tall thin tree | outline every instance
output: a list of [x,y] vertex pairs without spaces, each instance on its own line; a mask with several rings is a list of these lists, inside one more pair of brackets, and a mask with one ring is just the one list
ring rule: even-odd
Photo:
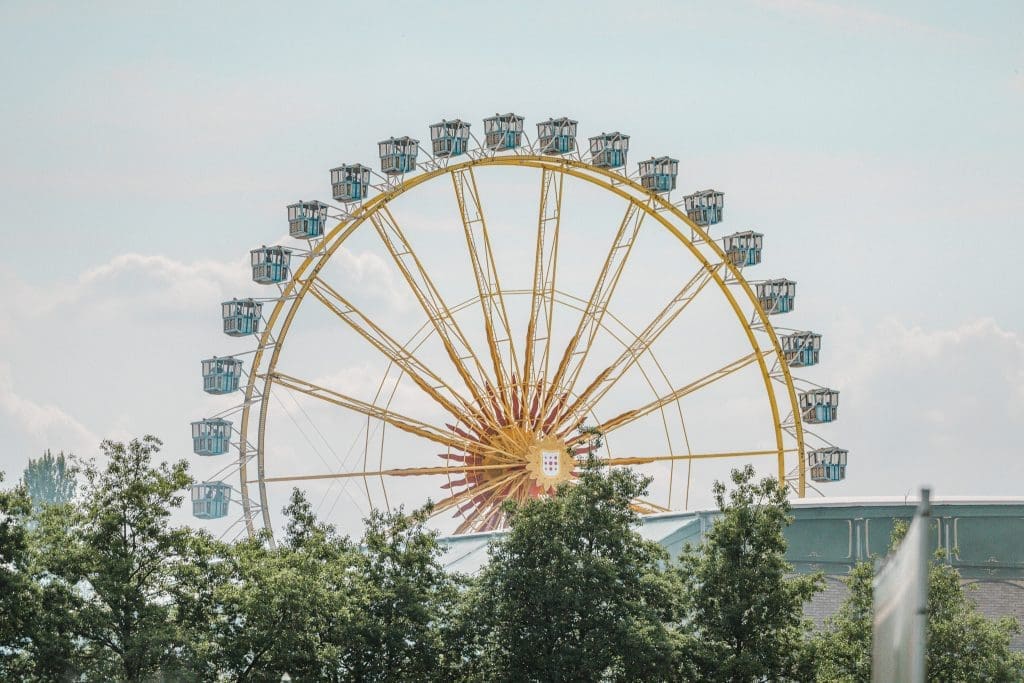
[[55,457],[48,448],[40,458],[30,460],[24,471],[23,480],[34,509],[39,510],[42,506],[67,503],[73,499],[77,488],[77,469],[73,463],[73,456],[68,456],[62,451]]

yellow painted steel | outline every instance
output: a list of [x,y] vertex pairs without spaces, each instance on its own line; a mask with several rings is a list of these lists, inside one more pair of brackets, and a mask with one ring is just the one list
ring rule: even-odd
[[[523,166],[585,181],[612,193],[633,204],[678,239],[697,261],[709,272],[742,326],[754,353],[764,382],[776,438],[779,480],[785,485],[785,453],[798,452],[798,496],[806,494],[803,432],[795,388],[775,331],[754,293],[736,265],[729,261],[720,246],[699,226],[663,197],[649,193],[637,183],[616,173],[573,159],[523,154],[472,159],[412,176],[354,209],[350,217],[337,225],[312,250],[295,271],[294,277],[281,287],[282,296],[267,319],[246,385],[240,432],[239,467],[243,509],[247,531],[255,534],[254,513],[249,494],[248,462],[250,458],[248,434],[251,428],[251,407],[259,399],[256,454],[260,507],[264,528],[272,534],[272,524],[267,503],[265,467],[265,427],[273,372],[296,312],[323,266],[354,230],[380,212],[387,214],[387,205],[396,198],[435,177],[469,167],[498,166]],[[765,357],[775,353],[789,399],[797,445],[795,449],[785,449],[778,402]],[[754,310],[754,320],[770,341],[771,349],[762,351],[755,335],[755,325],[748,321],[730,287],[730,281],[737,284]],[[728,283],[697,246],[708,247],[728,271]],[[689,227],[692,239],[680,229],[679,225]],[[259,371],[268,354],[267,370]],[[500,478],[486,485],[495,486],[505,479]],[[257,380],[263,378],[262,390],[257,389]]]
[[[542,403],[541,415],[546,415],[553,405],[563,396],[571,393],[580,372],[600,327],[602,319],[633,247],[645,215],[635,204],[630,204],[627,208],[595,284],[590,298],[576,330],[564,352]],[[577,350],[582,341],[583,350]]]
[[[369,471],[329,473],[272,477],[265,478],[265,482],[288,482],[365,477],[370,476],[412,476],[465,473],[495,470],[521,469],[525,466],[521,462],[484,465],[423,467],[417,468],[397,468]],[[671,461],[752,457],[778,455],[776,450],[759,450],[679,455],[622,457],[600,460],[605,466],[623,466]],[[250,483],[255,483],[259,480],[251,480]],[[786,449],[791,452],[796,449]],[[523,482],[529,481],[523,477]]]
[[[403,233],[386,204],[370,215],[370,219],[398,268],[433,326],[455,368],[478,405],[486,407],[488,396],[486,389],[486,372],[448,307]],[[471,360],[477,375],[475,379],[464,360]]]
[[388,408],[380,407],[317,385],[310,382],[275,371],[269,375],[275,384],[310,396],[382,421],[408,433],[416,435],[449,448],[463,451],[472,446],[481,449],[498,458],[512,455],[505,451],[465,439],[456,438],[452,432],[446,432],[414,418],[402,415]]
[[[465,420],[476,428],[484,419],[477,407],[464,401],[457,391],[432,371],[411,352],[376,325],[348,300],[318,277],[308,291],[329,310],[349,325],[353,330],[390,359],[419,387],[455,418]],[[448,395],[443,395],[439,389],[444,389]]]
[[502,485],[508,484],[514,473],[510,473],[502,475],[487,483],[480,486],[470,488],[458,494],[436,504],[433,511],[435,514],[472,499],[477,496],[488,492]]
[[[537,378],[548,376],[550,353],[550,343],[553,321],[562,197],[564,176],[544,168],[542,172],[530,314],[527,326],[525,357],[523,371],[523,403],[528,406],[533,404],[534,392],[542,389]],[[538,367],[534,364],[535,344],[541,340],[545,341]],[[538,337],[538,323],[543,325],[543,337]],[[547,211],[549,206],[553,208],[552,212]]]
[[[497,495],[520,500],[527,498],[533,478],[519,476],[512,484],[508,491],[497,490],[487,493],[489,499]],[[587,300],[554,289],[551,295],[557,303],[582,314],[587,308]],[[414,354],[426,338],[422,335],[433,327],[428,320],[422,324],[417,332],[405,345],[406,353]],[[469,528],[477,520],[487,528],[500,507],[496,502],[493,506],[489,501],[487,507],[494,507],[496,512],[482,517],[478,514],[466,518],[464,524],[459,525],[460,529]],[[633,343],[641,337],[610,310],[605,313],[604,318],[613,322],[625,332]],[[625,349],[630,347],[631,343],[603,321],[601,329]],[[660,362],[651,349],[643,350],[667,385],[671,383]],[[659,394],[648,372],[642,365],[637,365],[638,371],[647,386],[655,396]],[[476,297],[461,302],[450,308],[454,315],[479,302]],[[663,408],[660,408],[662,427],[671,453],[672,438]],[[505,296],[533,295],[533,289],[511,289],[503,291]],[[384,469],[356,473],[355,477],[363,477],[364,485],[369,477],[381,477]],[[675,402],[675,408],[682,425],[683,421],[682,411],[679,402]],[[423,470],[406,469],[407,477]],[[337,478],[330,475],[313,475],[314,478]],[[669,509],[664,506],[655,506],[651,511]],[[390,399],[384,404],[383,409],[389,409]],[[387,374],[381,380],[381,387],[385,383]],[[270,478],[266,481],[278,481],[280,478]],[[397,383],[393,383],[392,391],[397,388]],[[305,478],[301,476],[293,480],[301,480]],[[674,467],[674,460],[669,463]],[[671,508],[670,497],[668,507]],[[379,467],[383,468],[382,462]]]
[[[598,425],[597,429],[603,434],[607,434],[654,411],[729,375],[759,360],[763,360],[764,353],[755,352],[728,364],[680,388],[641,407],[627,411]],[[566,441],[571,446],[587,438],[584,433],[572,439]]]
[[572,413],[589,414],[590,410],[607,392],[618,378],[637,362],[642,354],[696,297],[711,278],[711,274],[702,269],[686,283],[680,291],[623,352],[584,389],[565,412]]
[[[465,473],[516,468],[522,468],[522,463],[501,463],[503,464],[475,465],[456,467],[441,466],[437,467],[409,468],[396,468],[384,470],[303,475],[273,477],[265,478],[266,482],[287,482],[379,476],[394,476],[398,477]],[[249,483],[255,483],[255,479]]]
[[[614,466],[624,466],[657,462],[691,460],[753,457],[778,455],[778,451],[771,449],[758,450],[712,453],[680,455],[626,457],[610,458],[602,461],[605,465]],[[793,452],[797,449],[787,449],[783,452]]]
[[[519,365],[513,335],[505,304],[481,201],[479,197],[473,168],[469,166],[451,172],[451,176],[469,253],[484,320],[485,331],[501,403],[507,415],[512,413],[512,392],[517,383],[513,374]],[[500,349],[502,341],[508,344],[509,364],[507,368]],[[500,325],[501,338],[495,328]]]

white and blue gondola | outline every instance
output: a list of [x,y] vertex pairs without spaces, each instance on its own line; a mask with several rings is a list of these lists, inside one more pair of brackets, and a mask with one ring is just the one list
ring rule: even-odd
[[432,146],[432,152],[435,157],[445,158],[458,156],[463,154],[467,151],[470,134],[470,124],[459,119],[445,120],[430,126],[430,134]]
[[202,456],[216,456],[226,454],[230,448],[232,432],[232,422],[221,418],[209,418],[191,423],[194,454]]
[[360,164],[344,164],[330,170],[332,193],[335,200],[346,203],[358,202],[363,200],[367,197],[370,184],[370,168]]
[[400,175],[414,171],[416,167],[419,141],[407,136],[398,138],[392,137],[378,143],[382,173],[390,176]]
[[250,251],[253,281],[259,284],[277,284],[287,281],[290,276],[290,263],[292,250],[281,246],[264,246]]
[[796,282],[784,278],[755,282],[755,291],[756,297],[763,310],[770,315],[787,313],[793,310],[795,304]]
[[235,299],[222,303],[223,332],[227,335],[235,338],[259,333],[262,316],[262,303],[258,302],[251,298]]
[[227,516],[231,497],[231,485],[221,481],[210,481],[194,484],[191,488],[191,497],[194,517],[206,520],[218,519]]
[[684,208],[687,215],[693,222],[702,227],[707,227],[723,221],[724,194],[718,190],[708,189],[691,194],[684,197]]
[[820,355],[821,343],[821,334],[809,331],[797,331],[780,337],[779,339],[784,357],[790,367],[808,367],[818,364]]
[[577,148],[576,141],[577,128],[578,122],[566,117],[552,118],[537,124],[539,149],[542,154],[561,155],[575,152]]
[[838,419],[839,391],[822,387],[803,392],[799,396],[800,409],[803,421],[808,423],[815,424],[829,423]]
[[840,481],[845,478],[848,455],[848,450],[831,446],[809,451],[807,456],[812,480],[818,483],[826,483]]
[[752,231],[742,231],[723,237],[723,249],[731,263],[737,267],[750,267],[761,263],[763,240],[763,234]]
[[492,117],[485,118],[483,122],[485,139],[484,143],[488,150],[496,152],[517,149],[522,143],[522,137],[524,129],[524,117],[513,113],[496,114]]
[[629,146],[629,136],[616,131],[612,133],[604,133],[589,139],[590,147],[591,163],[597,167],[612,169],[626,166]]
[[641,185],[648,191],[656,193],[667,193],[676,188],[678,171],[678,160],[667,156],[663,156],[639,162],[639,173]]
[[290,236],[297,239],[311,239],[323,236],[326,222],[328,205],[322,202],[315,201],[300,201],[287,206],[289,230]]
[[201,361],[204,391],[208,393],[218,395],[237,391],[242,372],[242,360],[230,357],[215,357]]

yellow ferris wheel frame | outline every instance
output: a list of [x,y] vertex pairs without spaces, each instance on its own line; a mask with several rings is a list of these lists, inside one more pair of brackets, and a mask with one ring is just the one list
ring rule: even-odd
[[[478,167],[499,166],[527,167],[578,179],[615,194],[658,223],[683,244],[725,296],[749,341],[767,393],[774,427],[776,449],[749,454],[776,454],[780,486],[787,487],[786,453],[797,454],[795,491],[799,498],[806,495],[806,469],[804,433],[796,388],[777,335],[764,309],[741,271],[704,229],[661,195],[650,191],[624,175],[577,159],[530,154],[495,154],[453,163],[439,163],[415,175],[401,177],[399,182],[356,207],[312,248],[282,288],[282,292],[262,331],[247,380],[240,427],[239,464],[240,491],[244,522],[249,536],[257,533],[254,517],[257,507],[262,516],[263,528],[274,538],[267,500],[264,439],[271,387],[277,377],[276,368],[280,353],[296,312],[325,264],[355,230],[382,211],[395,199],[415,187],[446,174],[452,175]],[[790,406],[795,447],[787,448],[784,438],[786,424],[781,417],[773,380],[782,379]],[[739,287],[753,308],[753,317],[748,321],[732,289],[732,283]],[[257,441],[255,445],[248,440],[253,406],[259,404]],[[755,320],[770,342],[770,348],[762,348],[755,335]],[[249,490],[250,483],[258,483],[259,505],[254,507]],[[250,450],[255,450],[256,480],[249,478]],[[780,372],[774,376],[765,359],[774,354]],[[716,265],[697,247],[705,244],[720,261]],[[259,370],[269,349],[269,361],[266,370]],[[660,459],[640,457],[633,459],[640,463]],[[728,272],[730,283],[721,275],[722,267]],[[561,191],[555,196],[560,209]],[[683,232],[682,227],[690,228],[690,237]],[[262,379],[262,390],[256,387]],[[672,456],[681,460],[688,456]]]

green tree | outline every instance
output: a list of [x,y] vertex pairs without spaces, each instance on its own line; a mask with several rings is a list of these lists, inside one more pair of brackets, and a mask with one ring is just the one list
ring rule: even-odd
[[176,569],[192,561],[188,554],[194,534],[191,530],[170,528],[169,515],[182,504],[181,490],[190,484],[184,461],[174,464],[152,464],[162,442],[148,435],[127,443],[104,441],[100,446],[108,461],[102,470],[94,462],[84,465],[85,486],[80,506],[46,507],[35,535],[37,568],[59,616],[50,613],[54,633],[36,644],[37,661],[44,659],[45,648],[63,636],[72,644],[72,662],[85,680],[115,680],[138,681],[177,670],[182,636],[174,618]]
[[35,510],[39,511],[43,505],[63,504],[72,501],[77,487],[77,469],[71,464],[70,460],[62,451],[55,457],[48,448],[40,458],[30,460],[23,474],[23,481]]
[[776,479],[767,478],[755,483],[752,466],[731,471],[732,488],[727,497],[725,484],[716,481],[713,491],[720,513],[699,548],[691,548],[681,557],[679,571],[684,586],[682,627],[693,637],[694,645],[684,658],[697,680],[729,682],[807,680],[810,675],[806,644],[811,623],[803,617],[803,605],[823,586],[821,576],[792,576],[792,566],[785,561],[786,541],[782,531],[792,520],[787,496]]
[[318,523],[305,497],[297,489],[285,511],[288,521],[284,542],[274,549],[265,537],[250,538],[230,546],[220,545],[215,554],[218,559],[192,568],[193,575],[187,582],[195,588],[186,609],[188,622],[197,626],[202,633],[193,638],[190,656],[206,679],[227,675],[233,680],[278,680],[285,671],[296,680],[347,681],[340,666],[339,645],[347,640],[347,627],[351,619],[351,597],[358,552],[347,539],[338,537],[332,527]]
[[407,514],[401,512],[372,512],[366,521],[351,607],[353,617],[348,637],[340,651],[342,661],[353,680],[368,681],[414,680],[418,681],[449,680],[447,669],[451,662],[445,659],[460,644],[446,641],[443,626],[452,619],[457,597],[457,581],[445,571],[440,562],[441,551],[435,533],[425,529],[430,507]]
[[[28,606],[32,604],[32,588],[28,573],[29,555],[26,523],[30,510],[30,503],[23,486],[8,490],[0,490],[0,679],[9,680],[23,673],[19,663],[29,642],[28,627],[31,616]],[[4,474],[0,473],[0,483]]]
[[672,679],[673,654],[679,644],[665,624],[673,619],[674,576],[662,570],[668,554],[656,543],[644,540],[634,528],[639,520],[630,503],[645,493],[648,482],[625,468],[605,473],[592,466],[583,471],[576,484],[562,485],[552,498],[507,505],[511,528],[505,537],[491,544],[488,563],[467,592],[455,636],[468,643],[462,678],[492,681],[652,681]]
[[[188,583],[196,587],[186,622],[206,626],[204,635],[194,638],[190,657],[205,678],[226,675],[235,680],[278,680],[285,671],[296,680],[339,681],[442,680],[444,646],[440,627],[448,620],[456,595],[454,579],[442,570],[435,534],[425,530],[426,511],[407,515],[400,512],[370,514],[360,546],[337,534],[334,528],[318,521],[305,497],[296,489],[285,512],[288,520],[282,544],[272,549],[263,537],[221,548],[222,559],[197,568]],[[204,594],[201,586],[213,586],[211,593]]]
[[[70,607],[67,592],[40,565],[35,539],[38,528],[38,517],[33,517],[31,501],[23,484],[14,489],[0,492],[0,680],[36,681],[67,680],[79,673],[72,661],[74,645],[69,622]],[[53,506],[50,510],[55,514],[65,506]]]
[[[939,550],[929,567],[926,669],[928,680],[940,683],[970,681],[1011,682],[1024,680],[1024,655],[1010,650],[1011,637],[1020,631],[1020,625],[1011,617],[989,621],[969,599],[958,571],[945,563],[944,552]],[[871,661],[873,606],[872,584],[874,565],[871,560],[857,564],[846,579],[850,594],[833,617],[827,620],[825,630],[814,639],[818,681],[828,682],[868,683],[871,679]],[[905,522],[893,528],[892,549],[902,540],[907,528]]]

